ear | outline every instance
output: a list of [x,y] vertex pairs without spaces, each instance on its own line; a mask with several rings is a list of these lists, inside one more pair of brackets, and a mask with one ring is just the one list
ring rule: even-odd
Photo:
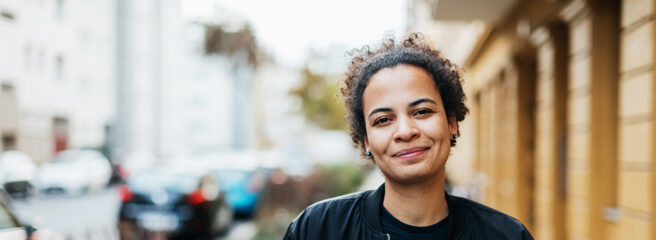
[[457,120],[454,114],[451,114],[449,117],[448,122],[451,135],[458,134],[458,127]]
[[369,147],[369,145],[367,137],[364,138],[365,150],[368,151]]

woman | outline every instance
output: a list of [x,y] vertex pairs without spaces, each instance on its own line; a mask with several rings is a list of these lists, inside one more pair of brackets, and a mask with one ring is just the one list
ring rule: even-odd
[[364,49],[352,52],[354,56],[348,67],[342,92],[347,108],[351,136],[355,145],[360,148],[364,156],[374,162],[384,175],[385,183],[376,190],[356,193],[322,201],[309,207],[290,224],[284,239],[532,239],[531,235],[519,221],[495,210],[469,200],[448,195],[445,191],[445,164],[459,134],[458,123],[464,119],[468,110],[464,103],[465,99],[460,71],[437,51],[423,41],[420,34],[413,34],[399,44],[389,38],[376,50]]

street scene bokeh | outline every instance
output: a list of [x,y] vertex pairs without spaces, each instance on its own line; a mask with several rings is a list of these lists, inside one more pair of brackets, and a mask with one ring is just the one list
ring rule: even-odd
[[339,87],[352,49],[377,46],[387,36],[402,38],[416,31],[462,70],[469,114],[459,126],[460,136],[446,164],[447,191],[499,210],[521,221],[536,239],[656,239],[653,211],[656,207],[656,175],[653,171],[654,121],[654,15],[656,8],[655,0],[501,0],[497,1],[469,0],[310,1],[306,0],[0,0],[0,239],[281,239],[291,221],[309,204],[343,194],[377,188],[385,179],[372,161],[362,159],[349,134]]

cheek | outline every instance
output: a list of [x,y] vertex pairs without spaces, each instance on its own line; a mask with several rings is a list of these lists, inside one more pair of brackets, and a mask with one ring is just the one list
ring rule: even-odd
[[391,139],[390,135],[385,131],[380,130],[377,130],[373,131],[369,131],[367,135],[369,141],[369,145],[370,151],[375,152],[379,152],[377,153],[383,152],[386,150],[390,143]]
[[424,125],[422,127],[424,134],[428,135],[428,137],[437,141],[438,140],[449,139],[450,137],[450,133],[448,128],[448,124],[445,124],[440,122],[436,123],[434,122],[432,123],[427,123]]

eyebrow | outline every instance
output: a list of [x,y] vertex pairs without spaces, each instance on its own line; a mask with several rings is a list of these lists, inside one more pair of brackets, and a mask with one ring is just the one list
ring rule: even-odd
[[[412,102],[407,106],[412,107],[413,107],[422,103],[426,103],[425,102],[431,103],[437,105],[437,104],[434,100],[427,98],[421,98]],[[369,118],[374,114],[380,112],[390,112],[393,110],[390,108],[377,108],[372,111],[371,112],[368,117]]]
[[434,100],[427,98],[422,98],[417,100],[416,100],[409,104],[410,107],[412,107],[420,104],[426,102],[431,103],[435,105],[437,105],[437,104]]

